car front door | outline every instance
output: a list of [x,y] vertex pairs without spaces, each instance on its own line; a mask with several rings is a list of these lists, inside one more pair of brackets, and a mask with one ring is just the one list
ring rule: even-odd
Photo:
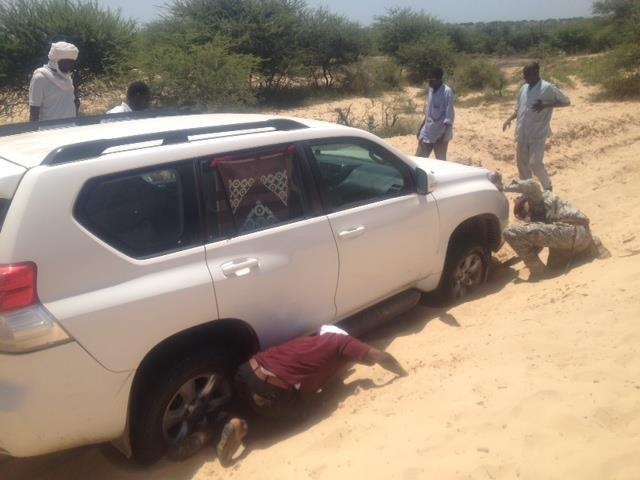
[[220,318],[240,319],[248,322],[255,330],[263,348],[295,336],[307,333],[334,319],[336,313],[334,298],[338,275],[338,254],[329,221],[320,211],[313,211],[304,178],[301,160],[294,147],[285,145],[281,147],[242,152],[201,160],[201,167],[208,240],[206,247],[207,262],[214,282]]
[[336,296],[337,316],[342,318],[403,289],[434,272],[435,266],[434,257],[438,236],[438,216],[436,204],[431,196],[418,195],[410,168],[392,153],[372,142],[353,138],[309,143],[307,151],[338,248],[340,267],[338,286]]

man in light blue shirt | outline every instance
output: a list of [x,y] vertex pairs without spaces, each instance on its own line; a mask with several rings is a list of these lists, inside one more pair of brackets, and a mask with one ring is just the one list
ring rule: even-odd
[[419,129],[418,136],[418,147],[415,156],[428,157],[434,150],[436,159],[446,160],[448,144],[452,137],[452,128],[455,115],[453,103],[454,103],[454,95],[452,89],[443,83],[443,70],[438,67],[433,69],[429,76],[428,81],[430,87],[428,94],[425,118]]
[[517,118],[516,131],[517,153],[517,163],[520,179],[524,180],[532,178],[532,172],[536,175],[545,190],[552,191],[551,181],[543,163],[545,144],[546,140],[551,134],[550,124],[554,108],[570,106],[570,99],[555,86],[545,81],[540,78],[540,68],[538,62],[532,62],[524,67],[523,72],[525,83],[520,89],[517,100],[516,111],[504,122],[503,131],[509,128],[513,119]]

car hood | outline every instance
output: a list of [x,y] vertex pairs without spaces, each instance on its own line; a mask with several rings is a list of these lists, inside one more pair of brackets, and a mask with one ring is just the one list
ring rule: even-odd
[[419,167],[426,171],[429,175],[430,185],[439,185],[478,178],[487,178],[487,174],[491,172],[487,169],[482,167],[470,166],[450,161],[445,161],[412,156],[411,160]]

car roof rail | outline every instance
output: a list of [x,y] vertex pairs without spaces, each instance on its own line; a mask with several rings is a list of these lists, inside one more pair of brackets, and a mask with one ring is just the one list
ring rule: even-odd
[[9,124],[0,126],[0,137],[51,129],[75,126],[83,126],[120,121],[171,116],[196,114],[201,112],[190,109],[148,109],[148,110],[86,116],[79,116],[69,118]]
[[157,141],[162,145],[166,145],[189,142],[189,136],[204,136],[218,134],[238,134],[255,133],[256,130],[285,131],[309,128],[304,124],[291,119],[275,118],[259,121],[200,127],[149,133],[116,138],[94,140],[61,146],[50,152],[43,160],[42,165],[54,165],[92,158],[100,157],[107,150],[115,147],[131,145]]

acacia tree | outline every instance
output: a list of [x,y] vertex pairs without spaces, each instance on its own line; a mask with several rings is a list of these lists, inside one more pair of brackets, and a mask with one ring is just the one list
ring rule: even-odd
[[417,81],[425,80],[432,67],[439,66],[447,70],[452,70],[454,63],[454,50],[442,23],[424,12],[416,12],[409,8],[396,8],[388,10],[388,15],[378,17],[374,26],[380,43],[379,47],[381,51],[394,57],[400,65],[408,67]]
[[181,23],[174,24],[162,23],[149,25],[142,33],[135,49],[137,53],[133,60],[137,68],[148,80],[154,94],[155,101],[162,107],[193,107],[199,109],[220,111],[229,108],[239,108],[255,103],[255,93],[251,84],[251,75],[257,67],[258,61],[254,56],[235,53],[231,51],[232,42],[226,37],[203,31]]
[[359,24],[352,22],[341,16],[329,13],[326,9],[317,9],[306,14],[303,19],[303,26],[300,36],[300,61],[309,70],[317,85],[322,82],[326,89],[334,85],[337,71],[356,61],[366,50],[364,34]]
[[306,8],[303,0],[175,0],[169,8],[169,13],[165,20],[187,23],[195,28],[225,36],[231,40],[230,48],[233,53],[251,55],[259,59],[259,70],[264,81],[263,86],[270,88],[281,86],[300,55],[299,38],[302,26],[302,17]]
[[417,12],[409,8],[393,8],[387,10],[387,15],[377,17],[373,27],[378,33],[380,51],[393,56],[397,54],[401,47],[414,43],[425,37],[432,38],[440,34],[444,34],[443,25],[433,17],[423,12]]
[[75,44],[80,51],[76,67],[78,74],[77,84],[81,89],[88,79],[112,73],[122,67],[135,35],[135,22],[123,19],[119,12],[99,7],[95,1],[66,0],[0,0],[0,88],[24,90],[28,87],[29,77],[33,70],[47,61],[47,54],[52,41],[64,40]]

